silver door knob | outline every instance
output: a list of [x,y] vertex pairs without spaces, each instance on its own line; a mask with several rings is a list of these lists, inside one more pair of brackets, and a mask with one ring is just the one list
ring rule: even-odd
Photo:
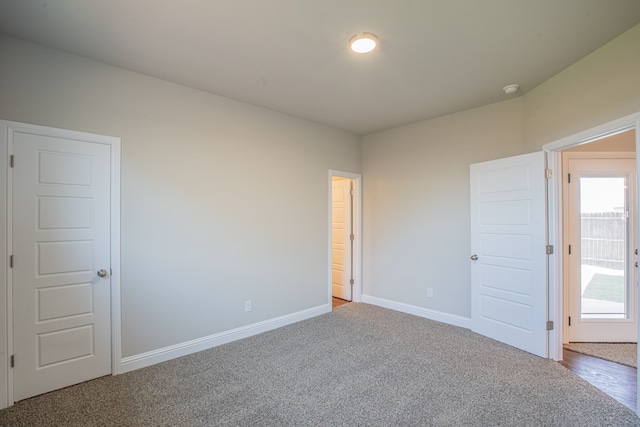
[[471,256],[470,259],[474,261],[478,260],[478,256],[475,254]]
[[106,277],[108,274],[108,272],[104,269],[100,269],[97,273],[98,276],[102,278]]

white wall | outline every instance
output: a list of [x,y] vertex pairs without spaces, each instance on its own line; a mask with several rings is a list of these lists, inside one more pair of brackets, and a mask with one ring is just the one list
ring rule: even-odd
[[[364,294],[462,316],[470,316],[469,223],[469,164],[539,150],[543,144],[640,110],[640,24],[520,98],[363,137],[361,146],[356,136],[167,82],[0,36],[0,118],[120,137],[122,141],[122,259],[123,356],[131,356],[327,303],[327,169],[363,172],[364,198]],[[253,311],[247,315],[243,309],[245,299],[253,300]],[[434,298],[426,298],[427,287],[434,288]]]
[[[363,294],[392,301],[466,317],[470,316],[469,165],[477,162],[540,150],[542,145],[640,110],[640,24],[520,98],[366,136],[362,140],[362,166],[364,190],[364,253]],[[434,298],[426,298],[428,287],[434,288]]]
[[[328,202],[327,170],[334,169],[360,173],[359,138],[353,135],[238,102],[13,39],[0,36],[0,119],[4,119],[120,137],[122,141],[121,221],[122,265],[122,356],[135,355],[318,306],[327,304]],[[244,313],[244,300],[252,299],[253,311]]]

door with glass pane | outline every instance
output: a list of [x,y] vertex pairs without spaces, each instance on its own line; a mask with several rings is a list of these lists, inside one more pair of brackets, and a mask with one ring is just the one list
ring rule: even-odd
[[635,194],[635,158],[569,158],[565,164],[569,167],[566,172],[568,199],[566,218],[569,232],[566,252],[568,260],[569,298],[569,340],[573,342],[637,342],[637,305],[636,268],[634,264],[637,258],[634,252],[637,247],[634,219],[636,207]]

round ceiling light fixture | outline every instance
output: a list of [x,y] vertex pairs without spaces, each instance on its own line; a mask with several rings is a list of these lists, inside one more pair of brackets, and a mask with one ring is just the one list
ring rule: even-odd
[[375,49],[378,43],[378,38],[375,34],[368,32],[364,32],[362,33],[358,33],[352,36],[349,40],[349,45],[352,50],[357,53],[366,53],[370,52]]
[[519,85],[517,84],[511,84],[504,87],[503,90],[505,94],[510,95],[518,91],[519,89]]

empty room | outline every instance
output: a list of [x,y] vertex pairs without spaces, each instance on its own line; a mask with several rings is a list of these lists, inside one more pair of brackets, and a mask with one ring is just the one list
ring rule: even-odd
[[6,0],[0,2],[0,383],[0,426],[155,425],[403,425],[464,426],[531,425],[564,426],[639,425],[637,371],[638,264],[637,151],[640,145],[640,4],[637,0],[337,1],[158,1]]

